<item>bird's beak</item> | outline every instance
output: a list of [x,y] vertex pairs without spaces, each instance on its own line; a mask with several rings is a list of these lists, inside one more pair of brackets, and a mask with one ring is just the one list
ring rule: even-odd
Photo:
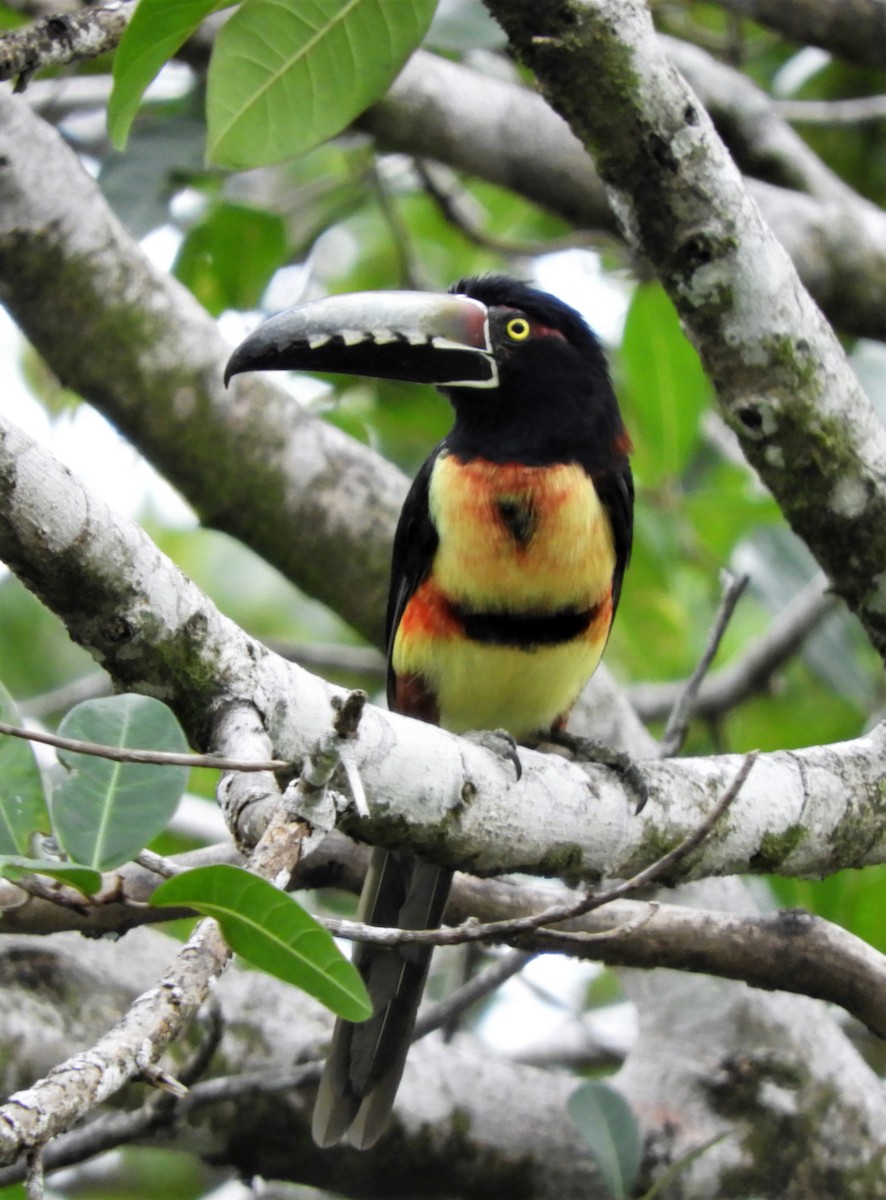
[[498,386],[497,366],[491,350],[487,307],[481,302],[460,294],[405,292],[373,292],[339,295],[291,308],[269,319],[241,343],[228,361],[224,382],[244,371],[290,369],[351,374],[440,385],[489,388]]

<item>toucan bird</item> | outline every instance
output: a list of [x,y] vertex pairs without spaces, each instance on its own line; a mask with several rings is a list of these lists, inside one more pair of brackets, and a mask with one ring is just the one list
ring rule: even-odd
[[[632,538],[633,486],[628,457],[630,446],[599,341],[576,311],[554,297],[502,275],[460,280],[445,295],[399,292],[336,296],[290,309],[267,321],[235,350],[225,373],[284,368],[339,372],[437,384],[454,408],[454,426],[420,469],[404,504],[394,541],[386,630],[388,659],[387,693],[390,709],[455,731],[506,730],[515,740],[530,742],[562,728],[579,693],[601,659],[618,603]],[[360,1025],[338,1022],[314,1111],[313,1134],[320,1146],[345,1138],[361,1149],[372,1145],[383,1131],[399,1084],[430,959],[430,947],[381,947],[358,942],[354,958],[372,997],[374,1016]],[[427,929],[441,922],[453,873],[402,851],[374,851],[362,898],[359,919],[377,925]]]

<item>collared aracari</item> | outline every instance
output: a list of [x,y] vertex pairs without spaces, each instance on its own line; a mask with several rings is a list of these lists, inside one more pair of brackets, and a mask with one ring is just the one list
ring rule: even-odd
[[[578,313],[555,298],[504,276],[463,279],[445,295],[399,292],[337,296],[288,310],[267,321],[236,350],[225,373],[284,368],[339,372],[437,384],[455,409],[454,427],[420,469],[404,504],[394,541],[387,619],[389,708],[456,732],[503,729],[515,739],[529,742],[564,726],[574,702],[601,658],[616,609],[632,538],[633,489],[626,433],[599,342]],[[321,1146],[345,1138],[360,1149],[373,1145],[387,1123],[405,1060],[432,951],[421,946],[381,947],[357,942],[354,958],[371,995],[375,1015],[360,1025],[338,1021],[315,1108],[312,1133]],[[375,925],[430,929],[441,922],[453,873],[402,851],[374,851],[358,916]]]

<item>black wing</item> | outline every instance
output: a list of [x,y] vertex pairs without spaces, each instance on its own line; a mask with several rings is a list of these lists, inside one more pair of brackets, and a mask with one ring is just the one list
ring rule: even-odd
[[395,683],[391,660],[394,636],[407,603],[420,585],[429,574],[439,539],[429,511],[429,483],[437,459],[445,447],[445,442],[441,442],[421,467],[413,482],[402,509],[394,539],[385,631],[386,648],[388,657],[387,686],[388,706],[393,709]]
[[624,573],[629,561],[632,543],[634,490],[631,468],[626,458],[614,469],[594,473],[593,480],[600,501],[607,511],[612,525],[615,546],[616,562],[613,575],[612,590],[613,620],[618,605]]

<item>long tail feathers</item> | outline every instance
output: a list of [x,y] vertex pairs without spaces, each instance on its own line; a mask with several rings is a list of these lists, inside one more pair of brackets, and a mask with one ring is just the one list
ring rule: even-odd
[[[312,1130],[314,1141],[323,1148],[344,1138],[360,1150],[372,1146],[385,1129],[404,1067],[432,953],[432,947],[413,945],[386,947],[357,942],[353,959],[365,982],[373,1005],[373,1016],[361,1024],[337,1021],[314,1110]],[[439,926],[451,886],[452,871],[426,863],[406,852],[374,850],[359,906],[358,919],[375,926],[419,929]]]

